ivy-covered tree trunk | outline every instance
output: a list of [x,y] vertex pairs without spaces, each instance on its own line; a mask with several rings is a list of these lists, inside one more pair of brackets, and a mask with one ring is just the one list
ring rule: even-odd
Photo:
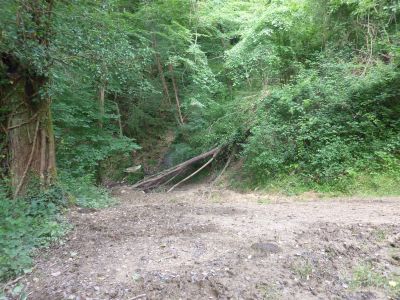
[[4,79],[1,88],[7,91],[8,98],[4,104],[8,108],[6,113],[8,161],[9,172],[14,198],[22,195],[27,191],[28,183],[37,181],[42,189],[50,185],[56,176],[55,149],[54,135],[52,126],[51,107],[51,100],[49,90],[49,70],[53,63],[50,46],[54,38],[52,28],[52,16],[54,0],[26,0],[15,6],[11,6],[15,11],[16,27],[9,32],[14,38],[8,41],[8,46],[1,49],[0,56]]
[[10,105],[14,107],[8,119],[8,144],[10,173],[12,189],[15,197],[24,194],[29,183],[34,181],[40,183],[40,188],[45,188],[52,183],[56,175],[55,151],[55,147],[50,106],[50,99],[42,101],[37,101],[38,93],[47,80],[40,78],[26,78],[20,80],[15,89],[14,95],[10,100]]

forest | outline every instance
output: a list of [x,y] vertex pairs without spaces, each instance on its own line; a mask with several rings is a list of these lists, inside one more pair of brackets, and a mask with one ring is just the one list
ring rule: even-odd
[[[400,287],[400,95],[400,2],[395,0],[0,0],[0,283],[0,299],[311,299],[315,297],[345,299],[400,299]],[[156,237],[154,248],[169,249],[171,241],[162,240],[168,234],[182,244],[181,235],[201,236],[215,233],[229,206],[236,211],[254,211],[255,223],[249,227],[252,255],[243,250],[243,259],[248,263],[259,256],[277,272],[259,280],[255,261],[252,273],[237,270],[236,275],[226,275],[232,267],[226,257],[225,278],[208,271],[212,262],[200,260],[198,274],[209,273],[198,286],[183,280],[189,271],[158,283],[149,270],[144,276],[132,266],[130,283],[109,281],[104,295],[102,284],[70,276],[67,282],[82,282],[71,290],[61,286],[64,277],[53,270],[49,277],[60,281],[53,290],[43,274],[54,266],[44,257],[76,260],[92,265],[75,250],[91,243],[90,236],[96,236],[95,245],[101,245],[113,235],[127,236],[127,232],[144,230],[138,222],[129,227],[112,223],[127,212],[149,223],[146,230]],[[273,226],[266,221],[281,204],[283,200],[294,206],[277,212],[275,221],[288,230],[301,225],[284,217],[288,213],[306,219],[308,215],[321,216],[315,226],[305,229],[311,242],[307,253],[329,252],[332,259],[298,255],[290,265],[278,265],[277,255],[289,255],[284,242],[261,242]],[[232,248],[245,249],[227,236],[222,245],[232,244]],[[332,235],[325,239],[314,229],[319,226]],[[190,213],[207,214],[210,219],[192,219]],[[339,282],[337,288],[328,292],[326,281]],[[379,260],[370,258],[385,250],[391,253]],[[347,280],[341,277],[345,266],[351,266]],[[245,230],[234,218],[232,230]],[[177,234],[167,233],[172,223],[177,224]],[[343,249],[328,243],[330,239],[338,241]],[[79,244],[70,237],[86,236]],[[152,268],[169,266],[169,259]],[[141,243],[137,234],[131,248]],[[315,201],[318,212],[305,199]],[[332,212],[324,207],[328,198]],[[179,255],[174,252],[171,260],[179,260]],[[350,241],[356,234],[363,238]],[[379,210],[383,216],[374,219]]]

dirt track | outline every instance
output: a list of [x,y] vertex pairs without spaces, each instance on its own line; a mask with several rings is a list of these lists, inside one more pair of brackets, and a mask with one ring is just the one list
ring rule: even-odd
[[205,193],[207,187],[198,186],[168,194],[162,193],[146,194],[119,187],[115,192],[121,200],[119,204],[111,208],[98,211],[75,210],[70,213],[70,220],[75,226],[63,244],[52,248],[42,253],[32,274],[22,281],[27,287],[30,299],[224,299],[389,299],[400,299],[400,236],[400,198],[313,200],[311,195],[302,199],[285,198],[253,194],[241,194],[230,191],[220,191],[209,195]]

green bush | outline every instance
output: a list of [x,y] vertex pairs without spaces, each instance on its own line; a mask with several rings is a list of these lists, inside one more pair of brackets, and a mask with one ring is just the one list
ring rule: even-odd
[[115,203],[115,199],[112,198],[108,193],[107,189],[100,186],[97,186],[94,184],[95,180],[93,175],[88,174],[84,176],[77,177],[69,175],[65,172],[60,172],[60,181],[63,188],[68,194],[70,198],[70,203],[78,206],[92,208],[103,208]]
[[[32,255],[36,249],[46,246],[63,236],[70,227],[62,215],[63,211],[72,204],[84,207],[96,208],[100,208],[108,206],[114,203],[114,199],[107,193],[106,189],[95,186],[93,176],[86,176],[78,178],[69,176],[60,171],[60,182],[63,182],[58,186],[54,186],[45,191],[39,192],[29,192],[23,198],[12,200],[6,196],[6,190],[0,189],[0,281],[3,281],[23,273],[29,272],[32,261]],[[32,187],[27,191],[38,191]],[[29,184],[33,185],[36,183],[32,182]]]
[[60,237],[65,233],[68,228],[60,213],[63,208],[66,204],[65,196],[59,187],[53,187],[47,191],[27,196],[22,199],[11,200],[3,193],[0,194],[0,281],[6,280],[12,277],[23,273],[30,272],[32,261],[31,256],[35,249],[46,246]]
[[365,76],[354,76],[358,66],[340,61],[328,63],[326,58],[320,60],[316,69],[303,70],[292,84],[274,90],[263,101],[263,107],[258,110],[257,123],[252,129],[252,135],[244,148],[245,168],[254,181],[262,183],[286,174],[296,175],[304,182],[335,185],[356,177],[356,175],[376,172],[385,173],[389,171],[398,175],[399,155],[400,105],[398,101],[400,94],[400,74],[392,67],[384,65],[377,65]]

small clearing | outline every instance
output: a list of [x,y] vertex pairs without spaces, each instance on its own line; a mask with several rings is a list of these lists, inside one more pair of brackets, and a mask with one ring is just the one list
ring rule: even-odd
[[100,299],[323,299],[399,299],[400,273],[400,198],[367,198],[319,199],[311,194],[302,198],[290,198],[251,193],[243,194],[227,190],[216,191],[209,195],[207,186],[187,186],[183,189],[169,193],[145,193],[133,190],[128,187],[119,187],[112,192],[121,200],[116,206],[101,210],[73,209],[68,216],[74,228],[62,242],[40,253],[34,271],[20,281],[25,285],[30,299],[73,299],[77,300]]

